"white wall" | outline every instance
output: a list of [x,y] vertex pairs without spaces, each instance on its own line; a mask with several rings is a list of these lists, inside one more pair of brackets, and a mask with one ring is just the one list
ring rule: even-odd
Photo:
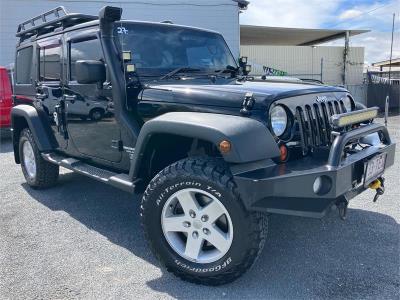
[[[249,56],[249,61],[253,66],[254,74],[261,74],[263,65],[288,72],[290,74],[319,74],[321,67],[321,58],[323,58],[323,72],[322,82],[329,84],[342,84],[343,62],[343,47],[323,46],[314,47],[308,46],[261,46],[251,45],[249,46],[241,46],[241,56]],[[351,47],[348,60],[347,69],[347,85],[361,84],[363,80],[364,47]],[[303,75],[297,77],[320,79],[320,75],[308,76]]]
[[[177,24],[180,24],[205,28],[217,31],[223,34],[235,57],[239,56],[239,31],[238,8],[237,3],[231,0],[147,0],[139,1],[143,4],[138,4],[131,0],[109,0],[105,1],[99,0],[62,0],[58,1],[52,0],[0,0],[0,65],[8,65],[14,61],[14,56],[16,40],[15,35],[18,24],[30,18],[40,14],[57,6],[63,5],[70,12],[90,14],[97,15],[100,8],[106,5],[122,6],[123,10],[123,19],[129,19],[151,21],[158,21],[169,20]],[[152,5],[148,3],[158,4]]]

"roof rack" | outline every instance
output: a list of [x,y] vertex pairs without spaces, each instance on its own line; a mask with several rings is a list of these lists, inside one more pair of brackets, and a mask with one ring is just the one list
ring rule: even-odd
[[20,38],[21,41],[26,39],[32,36],[38,36],[47,33],[55,31],[55,29],[60,28],[64,29],[78,24],[98,19],[97,16],[88,15],[72,13],[68,13],[64,6],[59,6],[40,15],[30,19],[18,25],[18,28],[16,36]]

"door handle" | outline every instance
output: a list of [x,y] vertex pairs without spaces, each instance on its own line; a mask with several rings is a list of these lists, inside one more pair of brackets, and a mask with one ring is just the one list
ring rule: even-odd
[[48,96],[47,94],[41,93],[36,93],[36,98],[42,100],[46,99]]
[[107,90],[111,90],[112,88],[112,86],[110,82],[105,82],[103,85],[103,89]]
[[75,95],[64,95],[64,99],[65,101],[69,101],[74,102],[77,98],[77,96]]

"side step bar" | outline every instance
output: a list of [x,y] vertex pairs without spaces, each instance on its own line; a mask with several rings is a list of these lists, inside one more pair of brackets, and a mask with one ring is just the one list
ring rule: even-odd
[[73,158],[66,157],[55,153],[42,153],[42,158],[51,163],[55,164],[73,171],[87,176],[97,180],[111,185],[115,187],[134,194],[135,182],[130,181],[128,174],[121,173],[121,174],[113,172],[89,165],[77,159]]

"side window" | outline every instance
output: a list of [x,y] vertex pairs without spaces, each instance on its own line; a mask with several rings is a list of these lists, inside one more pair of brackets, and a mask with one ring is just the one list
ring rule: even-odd
[[42,48],[40,48],[39,53],[39,81],[61,81],[61,45],[53,45]]
[[69,57],[70,66],[69,69],[69,77],[70,81],[75,81],[76,79],[75,65],[77,60],[100,60],[104,61],[101,47],[100,43],[98,39],[93,39],[89,40],[76,42],[70,42]]
[[19,84],[30,84],[31,82],[32,59],[33,51],[33,47],[31,46],[17,51],[16,64],[16,83]]

